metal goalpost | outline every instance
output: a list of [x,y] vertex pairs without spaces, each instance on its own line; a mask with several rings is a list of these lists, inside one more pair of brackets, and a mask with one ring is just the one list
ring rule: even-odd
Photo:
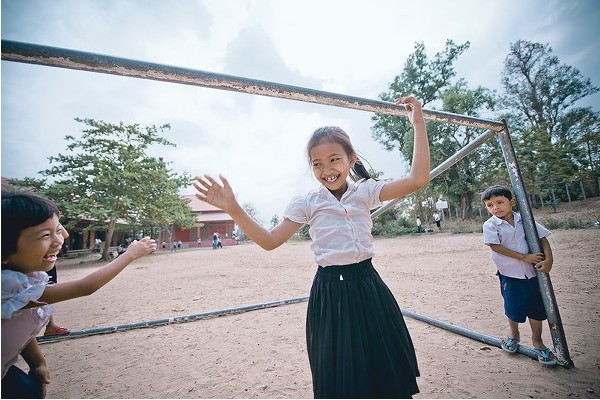
[[[172,66],[67,49],[6,40],[2,40],[2,60],[70,69],[203,87],[326,105],[405,117],[407,113],[403,105],[398,106],[392,103],[265,81]],[[506,121],[500,122],[434,110],[423,109],[424,120],[487,129],[486,131],[430,172],[430,180],[447,170],[494,136],[498,138],[519,207],[530,252],[535,253],[542,252],[531,208],[527,196]],[[545,273],[538,273],[539,283],[548,319],[548,323],[559,364],[570,369],[574,364],[570,357],[562,322],[549,274]],[[443,328],[499,347],[499,340],[494,338],[483,340],[477,338],[480,334],[448,323],[436,324],[434,319],[428,317],[420,318],[418,314],[408,312],[404,314]],[[387,203],[372,214],[373,219],[392,207],[400,199],[396,199]],[[524,348],[522,353],[531,356],[532,351]]]

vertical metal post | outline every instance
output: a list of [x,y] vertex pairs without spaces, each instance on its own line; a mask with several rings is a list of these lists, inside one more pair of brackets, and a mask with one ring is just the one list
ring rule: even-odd
[[[505,129],[497,135],[498,137],[507,166],[512,185],[519,208],[528,245],[530,252],[535,253],[542,252],[533,216],[522,179],[522,176],[519,168],[514,150],[505,121]],[[551,335],[559,363],[566,368],[572,368],[574,364],[570,357],[565,335],[550,277],[548,273],[537,272],[538,280],[546,312]]]

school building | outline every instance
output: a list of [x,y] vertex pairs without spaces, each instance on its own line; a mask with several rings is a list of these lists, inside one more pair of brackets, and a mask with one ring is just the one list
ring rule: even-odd
[[193,213],[197,214],[197,221],[203,226],[189,229],[176,228],[174,234],[174,240],[177,241],[181,240],[184,244],[189,244],[185,247],[193,247],[197,246],[197,240],[200,236],[202,243],[202,247],[212,247],[213,233],[218,233],[221,239],[222,245],[235,245],[236,243],[232,237],[235,230],[235,224],[232,218],[225,212],[207,203],[200,200],[195,195],[182,195],[183,198],[190,200],[189,206]]

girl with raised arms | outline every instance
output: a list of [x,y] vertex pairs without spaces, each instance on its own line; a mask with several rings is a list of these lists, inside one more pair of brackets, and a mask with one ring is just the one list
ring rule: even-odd
[[[408,195],[424,187],[429,181],[430,160],[428,138],[420,104],[412,95],[395,100],[396,105],[404,104],[414,131],[414,151],[410,173],[405,177],[384,182],[372,179],[358,158],[347,134],[339,127],[324,127],[316,130],[307,144],[307,154],[314,175],[321,185],[320,189],[292,199],[285,211],[282,222],[271,230],[267,230],[250,217],[237,202],[232,189],[226,178],[220,175],[221,185],[212,176],[197,177],[194,185],[198,192],[198,198],[227,212],[247,236],[264,249],[271,250],[283,244],[305,224],[310,224],[311,247],[318,267],[310,293],[306,325],[307,350],[313,379],[314,398],[409,398],[419,391],[416,381],[419,372],[413,344],[396,300],[371,263],[374,252],[371,232],[372,226],[370,210],[381,206],[383,202]],[[351,171],[361,179],[356,182],[348,181]]]

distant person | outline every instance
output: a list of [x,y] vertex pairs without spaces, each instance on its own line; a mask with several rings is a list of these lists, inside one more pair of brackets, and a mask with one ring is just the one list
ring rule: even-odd
[[163,251],[166,251],[166,241],[163,240],[162,243],[162,247]]
[[422,223],[420,217],[417,217],[416,219],[417,229],[418,233],[422,233]]
[[[46,385],[50,383],[49,369],[37,343],[35,335],[48,321],[54,310],[53,303],[67,300],[92,294],[110,281],[132,262],[153,250],[156,246],[155,242],[147,237],[131,244],[125,255],[96,270],[83,278],[49,285],[47,271],[51,270],[57,260],[56,256],[64,240],[62,227],[59,221],[59,211],[55,204],[49,200],[33,193],[16,191],[8,192],[2,191],[2,216],[1,220],[2,272],[1,280],[2,290],[2,327],[1,342],[2,354],[2,371],[1,398],[44,398],[46,393]],[[20,354],[29,368],[28,374],[15,365]]]
[[[414,147],[410,173],[405,177],[389,181],[373,180],[357,155],[347,134],[340,127],[322,127],[314,132],[307,145],[307,154],[314,176],[321,185],[319,189],[291,200],[280,223],[271,230],[267,230],[246,213],[237,201],[233,190],[226,178],[220,176],[222,185],[210,176],[196,177],[195,186],[198,198],[228,213],[247,236],[264,249],[272,250],[282,245],[305,224],[309,224],[315,261],[318,266],[309,298],[306,326],[307,353],[311,369],[314,398],[408,398],[419,391],[416,381],[419,372],[414,348],[400,309],[393,295],[374,268],[371,261],[374,254],[370,210],[381,206],[382,202],[405,196],[424,187],[429,181],[430,160],[428,140],[420,103],[413,96],[396,99],[396,104],[404,106],[414,130]],[[347,179],[355,176],[357,182],[351,182]]]
[[117,248],[117,257],[118,257],[125,253],[127,248],[124,244],[120,243]]
[[433,214],[433,218],[439,232],[440,230],[441,232],[441,225],[440,216],[438,212],[436,210]]
[[177,248],[178,250],[181,249],[182,245],[182,241],[180,240],[178,240],[177,244]]
[[215,231],[213,234],[213,249],[217,249],[218,245],[218,235]]
[[177,251],[177,242],[174,240],[172,243],[172,251]]
[[197,247],[201,247],[202,245],[202,240],[199,236],[197,239]]
[[500,281],[500,287],[504,302],[505,315],[508,319],[509,333],[502,339],[501,348],[508,353],[515,353],[520,342],[519,323],[524,323],[528,317],[532,333],[532,343],[539,362],[546,365],[557,365],[556,355],[542,341],[542,323],[547,317],[538,283],[537,273],[549,273],[553,264],[553,257],[551,248],[547,238],[551,233],[540,224],[535,224],[543,253],[529,253],[529,247],[525,235],[521,215],[513,211],[512,207],[516,205],[516,201],[508,188],[501,186],[491,186],[483,192],[482,199],[486,208],[492,215],[483,225],[484,242],[490,249],[491,257],[497,269],[497,275]]

